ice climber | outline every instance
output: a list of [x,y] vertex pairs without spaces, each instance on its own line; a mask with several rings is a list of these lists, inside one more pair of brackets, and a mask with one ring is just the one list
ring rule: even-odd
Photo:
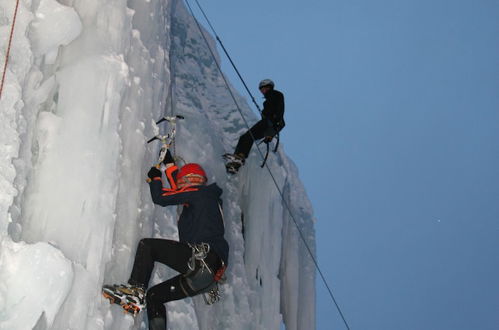
[[265,79],[260,82],[258,87],[265,99],[263,105],[263,109],[261,113],[262,119],[254,125],[245,133],[240,138],[233,154],[226,154],[223,156],[227,159],[226,168],[229,173],[236,173],[243,164],[248,156],[254,141],[262,139],[267,143],[270,143],[274,136],[285,126],[284,117],[284,95],[279,91],[274,89],[274,82],[269,79]]
[[[224,237],[224,227],[221,200],[222,189],[215,183],[207,185],[206,173],[200,165],[194,163],[186,164],[178,170],[169,151],[165,158],[166,168],[165,173],[171,188],[163,188],[160,170],[153,166],[148,173],[148,181],[153,202],[161,206],[176,205],[184,205],[178,221],[179,241],[149,238],[142,239],[138,245],[130,278],[127,284],[103,286],[103,295],[112,302],[119,304],[126,310],[135,314],[146,306],[150,330],[166,329],[166,311],[164,303],[207,292],[216,295],[217,283],[223,275],[228,261],[229,246]],[[155,262],[163,263],[181,274],[148,288]]]

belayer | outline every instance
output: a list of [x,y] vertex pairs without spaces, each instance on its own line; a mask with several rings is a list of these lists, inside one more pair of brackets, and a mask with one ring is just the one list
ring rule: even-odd
[[[152,166],[147,175],[152,199],[155,204],[163,206],[174,205],[184,205],[178,221],[179,241],[148,238],[139,241],[130,278],[127,284],[115,285],[107,285],[103,287],[103,295],[114,303],[120,304],[126,311],[136,314],[146,306],[150,330],[166,330],[166,311],[164,303],[203,293],[219,294],[215,290],[227,266],[229,246],[224,237],[224,227],[221,200],[222,189],[215,183],[207,185],[207,175],[200,165],[194,163],[186,164],[178,170],[168,149],[165,159],[166,168],[165,173],[171,188],[163,188],[160,169]],[[163,263],[181,274],[148,288],[155,262]]]
[[227,160],[226,164],[227,172],[232,173],[236,173],[243,164],[248,156],[254,141],[264,139],[264,143],[270,143],[274,137],[285,127],[284,116],[284,95],[279,91],[274,89],[274,82],[269,79],[265,79],[260,82],[258,87],[265,99],[263,105],[263,109],[261,113],[262,118],[245,133],[240,138],[233,154],[225,154],[224,156]]

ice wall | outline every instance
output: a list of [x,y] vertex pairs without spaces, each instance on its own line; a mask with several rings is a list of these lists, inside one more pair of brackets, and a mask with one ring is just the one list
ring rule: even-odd
[[[20,202],[29,179],[30,163],[34,153],[29,142],[33,136],[34,121],[43,104],[50,96],[55,80],[50,68],[60,45],[68,44],[79,34],[81,27],[75,11],[54,1],[47,1],[36,4],[20,1],[9,66],[5,73],[6,81],[0,103],[0,183],[0,329],[30,329],[36,325],[42,328],[52,323],[57,315],[72,284],[73,272],[70,261],[56,248],[46,242],[27,244],[23,242],[14,242],[11,238],[19,238],[21,230],[19,221],[21,213]],[[0,1],[0,35],[2,48],[0,52],[3,69],[7,42],[13,20],[15,1]],[[34,35],[38,42],[32,43]],[[58,31],[48,31],[51,27]],[[47,22],[54,19],[55,24]],[[47,73],[44,77],[44,69]]]
[[[279,329],[283,320],[287,329],[314,329],[314,267],[297,234],[295,222],[304,232],[308,244],[314,248],[313,218],[312,210],[294,167],[281,148],[278,154],[270,156],[268,163],[273,175],[261,168],[258,154],[254,151],[240,175],[228,177],[220,155],[232,150],[239,136],[246,128],[237,107],[251,124],[257,119],[243,98],[235,93],[237,106],[231,97],[209,51],[197,27],[181,1],[104,0],[26,1],[20,3],[6,85],[0,104],[0,263],[0,329],[145,329],[147,325],[143,315],[133,319],[100,297],[100,288],[103,283],[125,282],[129,277],[137,242],[143,237],[177,238],[176,223],[178,209],[155,207],[151,202],[144,176],[157,155],[158,145],[146,145],[145,141],[154,134],[153,121],[163,115],[177,113],[186,116],[177,126],[176,155],[185,161],[202,163],[211,181],[216,181],[223,189],[226,236],[231,247],[227,283],[223,285],[223,301],[213,306],[206,306],[200,296],[170,303],[167,307],[170,329]],[[0,0],[0,39],[6,42],[14,8],[11,1]],[[157,282],[174,275],[172,271],[159,265],[152,281]],[[214,40],[204,31],[211,48],[215,49]],[[289,207],[296,219],[290,219]]]

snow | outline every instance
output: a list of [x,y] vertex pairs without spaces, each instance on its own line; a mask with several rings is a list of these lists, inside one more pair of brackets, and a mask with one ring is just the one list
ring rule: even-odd
[[82,26],[77,14],[73,8],[62,5],[55,1],[44,0],[40,2],[38,7],[35,12],[35,18],[31,25],[29,37],[32,42],[33,53],[37,56],[49,54],[50,60],[45,62],[52,65],[56,57],[59,46],[68,44],[76,38],[81,32]]
[[72,284],[73,274],[71,262],[63,256],[59,250],[46,243],[40,242],[35,244],[15,243],[8,239],[4,239],[1,243],[0,268],[0,277],[2,281],[0,285],[0,307],[2,311],[0,318],[0,329],[30,329],[43,314],[45,319],[48,324],[52,323],[62,304]]
[[[156,207],[151,202],[145,175],[157,156],[160,144],[144,142],[157,133],[153,122],[164,115],[181,114],[186,118],[177,124],[176,155],[185,162],[198,162],[204,166],[210,182],[216,181],[224,190],[223,196],[226,236],[231,248],[226,282],[222,287],[223,301],[208,307],[200,296],[167,304],[169,329],[280,329],[282,321],[288,329],[313,329],[315,325],[315,268],[294,223],[300,227],[310,248],[315,249],[312,209],[292,161],[285,156],[283,142],[278,153],[269,156],[268,165],[272,173],[260,168],[261,159],[255,149],[237,177],[226,175],[221,155],[232,150],[239,136],[246,128],[237,107],[251,124],[257,119],[244,98],[235,91],[236,106],[197,27],[180,1],[105,0],[25,1],[20,3],[6,81],[0,106],[0,329],[147,329],[147,321],[143,314],[135,319],[101,298],[100,289],[103,284],[128,281],[137,242],[143,237],[178,238],[176,227],[177,209]],[[0,42],[6,45],[13,12],[12,1],[0,0]],[[159,264],[151,281],[156,284],[175,274],[172,270]],[[0,48],[2,66],[6,49]],[[163,134],[168,126],[161,124],[160,129]],[[211,48],[216,45],[207,34]]]

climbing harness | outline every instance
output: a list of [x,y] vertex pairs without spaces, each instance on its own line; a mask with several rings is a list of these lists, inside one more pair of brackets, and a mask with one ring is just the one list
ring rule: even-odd
[[157,164],[155,166],[159,169],[162,163],[164,163],[167,151],[174,142],[176,133],[176,121],[179,119],[184,119],[184,117],[180,115],[174,116],[166,116],[157,121],[156,124],[157,125],[165,121],[167,121],[170,125],[169,132],[165,135],[157,135],[147,141],[148,144],[156,140],[161,141],[162,145],[160,150]]
[[1,82],[0,85],[0,100],[2,95],[5,80],[8,63],[13,37],[14,29],[16,21],[19,4],[19,0],[17,0],[16,3],[15,9],[10,32],[8,44],[6,52],[4,65]]
[[[266,166],[269,173],[280,195],[285,208],[287,209],[303,243],[320,276],[322,281],[327,289],[330,297],[336,308],[343,322],[347,329],[350,329],[349,325],[322,271],[314,254],[307,241],[303,232],[298,225],[298,223],[287,201],[272,172],[268,166]],[[188,8],[197,26],[200,33],[206,44],[208,49],[212,56],[221,76],[224,81],[228,91],[232,98],[244,122],[248,128],[251,137],[256,143],[256,140],[251,132],[250,127],[244,116],[240,107],[233,93],[227,80],[224,75],[220,65],[217,61],[214,53],[198,21],[195,16],[193,11],[189,3],[189,0],[185,0]],[[247,91],[250,92],[243,80],[237,69],[228,55],[220,39],[213,28],[209,20],[197,0],[195,0],[199,8],[208,22],[209,25],[230,61],[239,77],[242,81]],[[257,149],[263,159],[265,159],[260,149],[258,147]],[[252,98],[253,102],[261,112],[253,97]]]
[[[189,291],[195,294],[202,294],[205,302],[207,305],[211,305],[219,301],[221,296],[220,293],[219,283],[225,280],[224,275],[226,267],[222,260],[222,266],[215,273],[205,261],[211,248],[208,243],[188,244],[192,251],[192,255],[188,262],[188,272],[183,275],[183,281],[180,282],[180,286],[186,295],[190,296]],[[189,288],[187,289],[184,285],[185,285]]]

